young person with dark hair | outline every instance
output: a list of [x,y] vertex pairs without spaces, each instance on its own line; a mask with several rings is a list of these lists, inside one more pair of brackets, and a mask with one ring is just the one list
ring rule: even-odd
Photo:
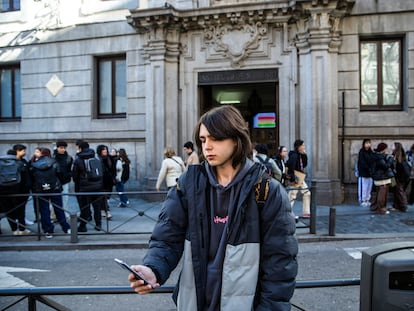
[[124,148],[120,148],[118,152],[118,156],[116,160],[116,183],[115,187],[117,192],[123,194],[119,194],[120,203],[119,203],[118,207],[126,207],[129,205],[129,201],[127,195],[123,193],[125,190],[125,183],[129,180],[130,172],[130,160]]
[[377,192],[376,197],[374,201],[370,207],[371,211],[384,215],[390,213],[387,209],[387,204],[388,194],[392,179],[395,175],[394,172],[395,166],[393,157],[391,155],[387,154],[388,146],[386,143],[380,142],[374,151],[373,156],[372,177],[374,181],[374,185],[377,186]]
[[294,143],[294,150],[289,151],[289,158],[287,164],[288,170],[287,177],[291,183],[293,189],[289,191],[289,198],[293,209],[294,203],[297,197],[299,191],[303,194],[302,205],[302,218],[310,218],[310,205],[311,193],[305,180],[299,181],[295,174],[295,170],[305,175],[305,168],[307,167],[308,159],[305,148],[305,144],[303,140],[297,139]]
[[[71,181],[72,177],[72,173],[73,157],[68,154],[66,150],[68,145],[65,141],[58,141],[56,144],[56,148],[53,153],[53,157],[59,165],[60,171],[60,181],[62,185],[63,193],[69,193],[69,185]],[[66,196],[62,196],[63,207],[66,211],[68,208],[69,196],[65,195]]]
[[[108,147],[105,145],[98,145],[96,151],[97,157],[101,160],[103,169],[103,192],[112,192],[114,187],[116,183],[116,163],[114,158],[110,156]],[[106,194],[105,197],[103,210],[101,212],[101,217],[105,217],[109,220],[113,217],[109,211],[109,206],[108,201],[110,198],[110,194]]]
[[194,145],[193,142],[189,141],[187,141],[184,145],[184,150],[187,156],[185,163],[186,166],[200,163],[199,158],[197,154],[194,149]]
[[[76,186],[77,192],[103,192],[103,175],[92,178],[88,175],[86,164],[93,159],[95,159],[95,151],[89,147],[88,142],[81,142],[78,146],[78,152],[75,160],[73,164],[72,175]],[[78,201],[80,206],[80,220],[78,228],[78,232],[87,232],[87,223],[92,219],[91,210],[91,204],[94,212],[93,214],[95,222],[95,229],[99,231],[101,230],[101,210],[104,210],[104,203],[105,199],[103,195],[96,194],[88,195],[79,195]]]
[[373,164],[373,160],[372,156],[373,152],[371,148],[371,139],[364,139],[362,143],[362,147],[358,154],[358,161],[357,165],[358,175],[358,197],[359,203],[363,206],[367,207],[371,205],[371,196],[373,181],[371,174],[371,169]]
[[[135,279],[132,273],[128,277],[136,293],[145,294],[166,281],[182,256],[183,266],[174,296],[178,310],[224,310],[290,310],[290,299],[293,295],[297,270],[296,258],[298,247],[295,237],[295,223],[286,191],[277,181],[267,176],[263,166],[251,160],[252,148],[246,123],[238,110],[232,106],[222,106],[211,110],[203,115],[196,126],[195,137],[197,147],[201,150],[206,161],[198,165],[191,165],[178,179],[177,185],[170,189],[151,238],[149,248],[142,265],[131,266],[145,277],[150,284],[144,285],[144,281]],[[264,177],[267,182],[268,196],[263,205],[259,207],[255,191],[262,182]]]
[[52,158],[50,149],[46,148],[40,148],[40,156],[32,165],[30,169],[32,180],[32,192],[39,194],[43,194],[37,197],[39,206],[41,225],[47,239],[48,238],[53,238],[54,226],[51,220],[49,204],[52,204],[58,223],[59,222],[64,233],[70,234],[70,225],[67,223],[65,213],[62,206],[62,195],[53,195],[62,192],[62,186],[60,181],[61,175],[60,168],[55,159]]

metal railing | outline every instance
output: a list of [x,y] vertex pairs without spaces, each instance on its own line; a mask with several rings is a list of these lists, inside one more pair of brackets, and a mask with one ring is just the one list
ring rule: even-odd
[[[159,208],[167,193],[166,191],[133,191],[129,192],[79,192],[57,193],[43,194],[45,193],[30,193],[30,199],[27,201],[34,205],[35,213],[35,217],[37,221],[36,226],[36,231],[29,235],[36,235],[39,241],[41,240],[42,234],[39,209],[39,203],[46,196],[50,197],[55,196],[67,196],[73,198],[78,198],[82,196],[98,196],[102,197],[109,196],[118,203],[117,196],[124,194],[131,198],[146,199],[157,196],[163,198],[156,204]],[[143,217],[155,223],[157,220],[157,216],[151,216],[148,212],[154,208],[154,205],[144,208],[132,204],[124,209],[128,209],[135,212],[122,221],[110,226],[109,218],[103,219],[99,232],[87,234],[150,234],[151,231],[117,232],[118,229],[139,217]],[[92,225],[92,219],[82,219],[79,214],[81,208],[90,208],[83,206],[76,208],[66,209],[61,206],[55,205],[55,207],[60,209],[69,215],[69,222],[71,229],[70,239],[72,243],[78,243],[78,236],[85,233],[78,233],[78,223],[80,220]],[[311,193],[311,205],[310,207],[311,213],[309,221],[309,225],[303,223],[297,228],[309,228],[309,233],[316,234],[316,219],[317,215],[316,200],[316,190],[314,187],[306,188],[299,188],[287,187],[286,190],[304,190],[308,189]],[[5,212],[0,213],[0,218],[6,218],[18,225],[23,225],[17,223],[15,219],[11,219],[8,215],[20,206],[17,206],[12,209]],[[0,195],[0,199],[3,197],[19,197],[28,196],[28,194],[14,194],[12,195]],[[26,201],[20,204],[26,205]],[[75,199],[72,204],[77,204],[80,202],[74,203]]]
[[[36,226],[36,230],[29,235],[36,235],[40,241],[42,235],[39,206],[39,201],[48,201],[47,197],[60,196],[66,196],[74,198],[78,198],[82,196],[94,196],[105,201],[105,197],[110,197],[116,203],[120,203],[116,196],[123,194],[133,197],[144,198],[155,197],[153,196],[165,198],[167,191],[135,191],[133,192],[79,192],[57,193],[30,193],[30,198],[27,202],[31,203],[34,208]],[[118,221],[116,225],[109,227],[110,221],[108,218],[102,218],[102,225],[96,234],[119,234],[116,230],[139,217],[144,217],[154,223],[157,221],[157,215],[150,215],[149,211],[161,205],[162,201],[153,201],[158,203],[141,208],[140,203],[135,206],[129,206],[122,209],[134,212],[122,221]],[[84,208],[91,208],[88,206],[81,206],[68,209],[58,205],[52,204],[57,208],[62,210],[68,215],[68,219],[71,229],[71,243],[78,243],[78,234],[84,234],[77,232],[79,220],[88,224],[92,224],[92,219],[85,219],[80,216],[80,210]],[[8,210],[0,213],[0,218],[6,218],[17,226],[22,226],[28,230],[29,226],[20,224],[9,216],[14,211],[23,205],[26,205],[26,201]],[[11,195],[0,195],[0,201],[2,197],[9,197],[13,198],[27,196],[27,194],[15,194]],[[148,234],[152,231],[141,231],[127,232],[125,231],[121,234]],[[78,205],[80,201],[74,200],[72,204]],[[149,203],[147,200],[145,203]]]
[[[1,306],[3,311],[7,310],[26,299],[28,300],[28,311],[35,311],[38,302],[44,304],[57,311],[69,311],[72,310],[45,296],[71,295],[102,295],[125,294],[136,294],[130,286],[110,286],[98,287],[45,287],[23,288],[0,288],[0,297],[22,296],[17,300],[5,306]],[[296,281],[296,289],[321,288],[335,287],[356,286],[360,286],[360,279],[353,278],[351,279],[312,280]],[[168,294],[173,292],[174,288],[173,286],[162,286],[153,290],[152,294]],[[293,302],[291,302],[292,306],[296,308],[297,310],[306,311],[304,307],[297,305]]]

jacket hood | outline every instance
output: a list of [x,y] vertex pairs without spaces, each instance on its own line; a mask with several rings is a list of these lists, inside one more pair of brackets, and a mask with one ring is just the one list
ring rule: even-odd
[[387,157],[387,154],[385,154],[377,152],[373,152],[372,155],[371,155],[374,160],[381,159],[385,158],[384,159]]
[[36,161],[32,163],[32,166],[36,168],[37,169],[43,170],[48,169],[54,165],[55,161],[54,159],[47,157],[41,157]]
[[236,175],[233,179],[228,185],[224,187],[220,185],[217,179],[216,172],[215,168],[211,166],[205,161],[205,167],[209,181],[210,185],[213,187],[221,189],[225,191],[233,187],[233,186],[246,178],[250,179],[250,182],[254,184],[258,180],[262,173],[263,173],[264,169],[260,169],[261,166],[255,164],[255,162],[247,158],[241,165],[240,169]]
[[82,150],[82,151],[78,153],[78,157],[82,159],[87,159],[96,157],[95,156],[95,151],[92,149],[88,148],[84,150]]

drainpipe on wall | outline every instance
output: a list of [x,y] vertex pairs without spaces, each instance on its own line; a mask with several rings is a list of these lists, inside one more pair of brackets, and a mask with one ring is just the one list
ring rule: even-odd
[[341,155],[341,182],[344,183],[344,176],[345,172],[344,163],[345,162],[344,157],[345,147],[344,149],[345,137],[345,92],[342,92],[342,131],[341,148],[342,146]]

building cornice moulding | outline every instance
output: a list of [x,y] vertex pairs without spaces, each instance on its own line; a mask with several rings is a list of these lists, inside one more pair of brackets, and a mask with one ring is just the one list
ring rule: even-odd
[[[170,5],[160,8],[131,11],[128,21],[140,34],[144,35],[144,50],[150,54],[153,50],[151,46],[153,42],[159,47],[160,41],[178,44],[181,33],[197,30],[204,32],[204,44],[212,47],[216,52],[220,53],[231,61],[233,67],[238,67],[253,51],[258,49],[260,41],[268,34],[271,28],[279,28],[284,32],[284,36],[294,38],[294,44],[300,49],[301,53],[306,53],[312,49],[328,49],[336,52],[341,43],[340,36],[341,21],[344,15],[349,14],[355,0],[315,0],[287,1],[271,1],[218,6],[191,10],[178,10]],[[287,33],[289,27],[292,26],[292,33]],[[157,48],[157,54],[164,53]],[[166,50],[166,55],[170,53]],[[284,46],[284,50],[288,47]]]

